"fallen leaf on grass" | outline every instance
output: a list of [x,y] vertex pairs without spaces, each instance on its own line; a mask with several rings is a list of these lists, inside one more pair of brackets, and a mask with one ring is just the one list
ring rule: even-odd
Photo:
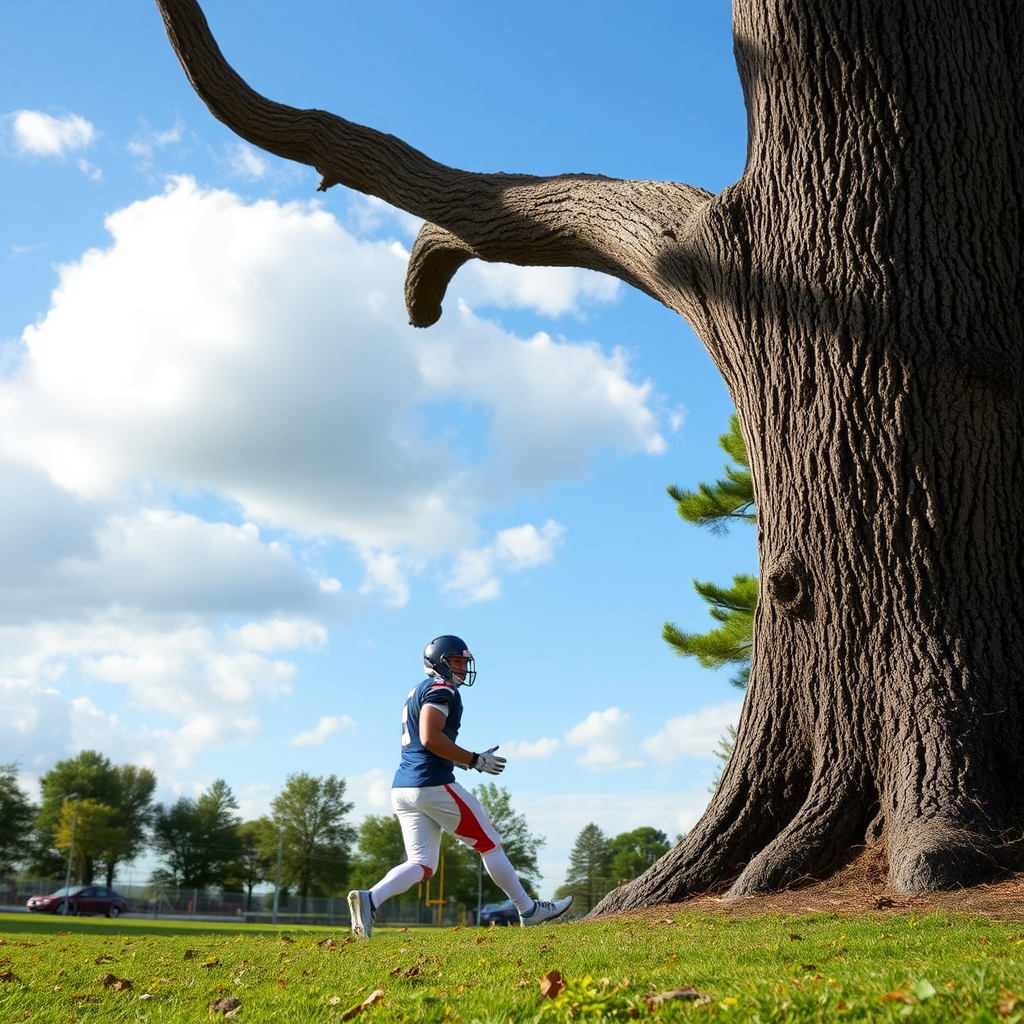
[[657,921],[658,924],[671,925],[675,923],[672,918],[664,918]]
[[293,944],[295,941],[295,939],[284,935],[278,936],[277,942],[283,944]]
[[236,1016],[241,1008],[241,1001],[234,997],[226,997],[212,1001],[209,1005],[208,1009],[211,1016],[216,1013],[221,1013],[226,1017],[231,1017]]
[[210,957],[198,966],[202,968],[210,968],[221,965],[220,964],[219,958],[215,957]]
[[700,993],[692,988],[679,988],[658,993],[648,993],[642,997],[649,1010],[653,1010],[669,1000],[697,1000],[701,998]]
[[554,999],[565,989],[566,985],[563,977],[558,970],[553,970],[544,975],[541,979],[540,986],[540,992],[541,996]]
[[109,954],[103,954],[100,956],[95,958],[94,963],[98,965],[112,963],[116,962],[115,957]]
[[343,1023],[355,1017],[382,999],[385,992],[381,989],[377,989],[360,1004],[353,1007],[344,1013],[340,1019]]
[[334,939],[335,938],[328,938],[319,942],[318,945],[321,948],[328,949],[332,949],[337,948],[338,945]]
[[419,967],[414,965],[405,970],[399,967],[394,968],[390,973],[393,976],[398,976],[408,978],[414,977],[420,973]]
[[917,1002],[915,997],[906,991],[897,990],[885,994],[879,997],[879,1002],[899,1002],[911,1005]]
[[133,989],[133,984],[131,980],[122,978],[123,979],[117,979],[112,987],[116,992],[127,991]]
[[155,998],[154,994],[148,993],[141,993],[138,998],[141,1000],[151,1000]]
[[7,982],[12,982],[18,979],[12,970],[8,969],[8,970],[0,974],[0,981]]
[[67,931],[57,931],[56,934],[57,937],[63,937],[67,936],[71,933]]
[[184,951],[183,955],[183,959],[188,960],[192,959],[197,955],[194,949],[189,948]]
[[277,979],[277,983],[279,987],[283,988],[286,986],[286,982],[284,978],[279,978]]
[[1012,992],[1007,990],[1000,990],[1000,1000],[995,1007],[996,1011],[1003,1017],[1007,1017],[1012,1014],[1020,998]]
[[115,984],[117,979],[114,975],[109,973],[101,976],[97,981],[97,983],[105,987],[109,987]]
[[407,926],[403,926],[399,931],[406,932],[409,930]]
[[794,933],[789,933],[789,941],[804,941],[801,935]]

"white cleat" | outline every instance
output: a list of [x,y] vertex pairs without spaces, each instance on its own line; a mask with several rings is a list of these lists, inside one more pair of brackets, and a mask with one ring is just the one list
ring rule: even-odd
[[573,902],[573,896],[548,901],[542,900],[535,900],[533,909],[526,915],[520,915],[522,926],[536,925],[557,918],[567,911]]
[[352,933],[356,938],[370,938],[372,934],[372,927],[374,912],[369,890],[353,890],[348,895],[348,904],[350,912]]

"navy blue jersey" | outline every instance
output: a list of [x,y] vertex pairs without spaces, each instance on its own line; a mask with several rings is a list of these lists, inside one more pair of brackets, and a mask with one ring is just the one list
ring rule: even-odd
[[402,751],[400,765],[393,781],[393,788],[440,786],[454,781],[453,763],[430,752],[422,745],[419,734],[420,711],[424,704],[430,703],[448,708],[448,714],[442,732],[455,743],[461,725],[462,700],[457,686],[440,678],[427,677],[409,693],[402,714]]

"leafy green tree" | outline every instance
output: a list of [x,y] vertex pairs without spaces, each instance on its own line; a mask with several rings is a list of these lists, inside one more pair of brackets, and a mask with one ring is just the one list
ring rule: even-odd
[[150,769],[128,765],[114,766],[108,758],[95,751],[85,750],[73,758],[60,761],[40,779],[42,802],[36,817],[36,850],[32,866],[46,873],[60,873],[61,861],[54,844],[55,831],[59,824],[65,799],[74,792],[83,800],[93,800],[115,811],[110,826],[119,830],[120,841],[107,846],[102,856],[87,855],[82,865],[82,879],[87,884],[92,882],[97,865],[102,865],[108,885],[112,885],[118,863],[135,858],[147,844],[153,812],[152,799],[157,779]]
[[118,812],[116,808],[93,799],[64,800],[54,834],[54,844],[65,860],[73,851],[72,870],[73,880],[78,880],[89,885],[92,881],[88,866],[100,862],[114,863],[125,846],[126,840],[124,827],[117,824]]
[[650,826],[645,826],[618,835],[607,842],[611,853],[610,872],[614,885],[620,885],[641,875],[670,848],[669,840],[665,833]]
[[237,887],[246,893],[246,909],[251,910],[253,888],[262,882],[272,880],[276,865],[276,856],[267,856],[263,839],[265,830],[260,821],[248,821],[238,825],[239,852],[237,858],[230,863],[227,868],[225,882],[226,887]]
[[182,797],[169,807],[157,805],[153,831],[153,847],[164,860],[165,868],[154,874],[154,881],[180,888],[204,889],[224,882],[228,876],[231,864],[239,859],[242,846],[238,828],[240,820],[234,813],[238,805],[231,790],[224,780],[217,779],[198,799]]
[[340,889],[348,879],[352,846],[357,831],[345,820],[353,805],[345,800],[345,780],[332,775],[320,778],[303,772],[287,775],[285,787],[272,801],[270,819],[263,818],[263,852],[268,853],[271,837],[275,858],[279,831],[283,826],[282,882],[304,899],[309,895],[325,895]]
[[0,765],[0,875],[14,871],[26,858],[26,850],[37,810],[17,783],[18,767],[16,761]]
[[[526,891],[535,897],[540,870],[537,861],[538,852],[546,843],[546,837],[531,834],[525,815],[514,812],[508,790],[493,783],[484,782],[473,790],[501,838],[506,855],[522,881]],[[483,902],[500,901],[506,899],[505,894],[483,873]]]
[[570,855],[570,863],[565,883],[556,891],[556,897],[574,896],[572,911],[574,915],[588,913],[614,884],[611,874],[612,853],[608,841],[603,832],[596,824],[590,823],[583,828],[577,837]]

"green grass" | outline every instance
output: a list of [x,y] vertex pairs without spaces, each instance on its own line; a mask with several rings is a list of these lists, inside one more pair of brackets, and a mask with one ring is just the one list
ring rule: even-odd
[[[1024,1018],[1024,925],[970,917],[893,915],[852,918],[827,915],[730,919],[699,915],[673,915],[673,924],[643,921],[563,924],[531,929],[378,930],[370,942],[353,942],[339,929],[246,927],[132,920],[39,918],[0,915],[0,980],[0,1024],[27,1020],[65,1022],[180,1022],[210,1019],[209,1003],[230,996],[242,1001],[237,1018],[244,1021],[336,1021],[379,987],[385,996],[359,1016],[360,1024],[418,1021],[509,1022],[648,1018],[666,1021],[966,1021],[1016,1024]],[[649,1011],[643,995],[683,987],[696,988],[701,1000],[669,1000]],[[540,995],[540,978],[555,969],[570,985],[555,1001]],[[102,984],[104,974],[131,982],[130,989]]]

